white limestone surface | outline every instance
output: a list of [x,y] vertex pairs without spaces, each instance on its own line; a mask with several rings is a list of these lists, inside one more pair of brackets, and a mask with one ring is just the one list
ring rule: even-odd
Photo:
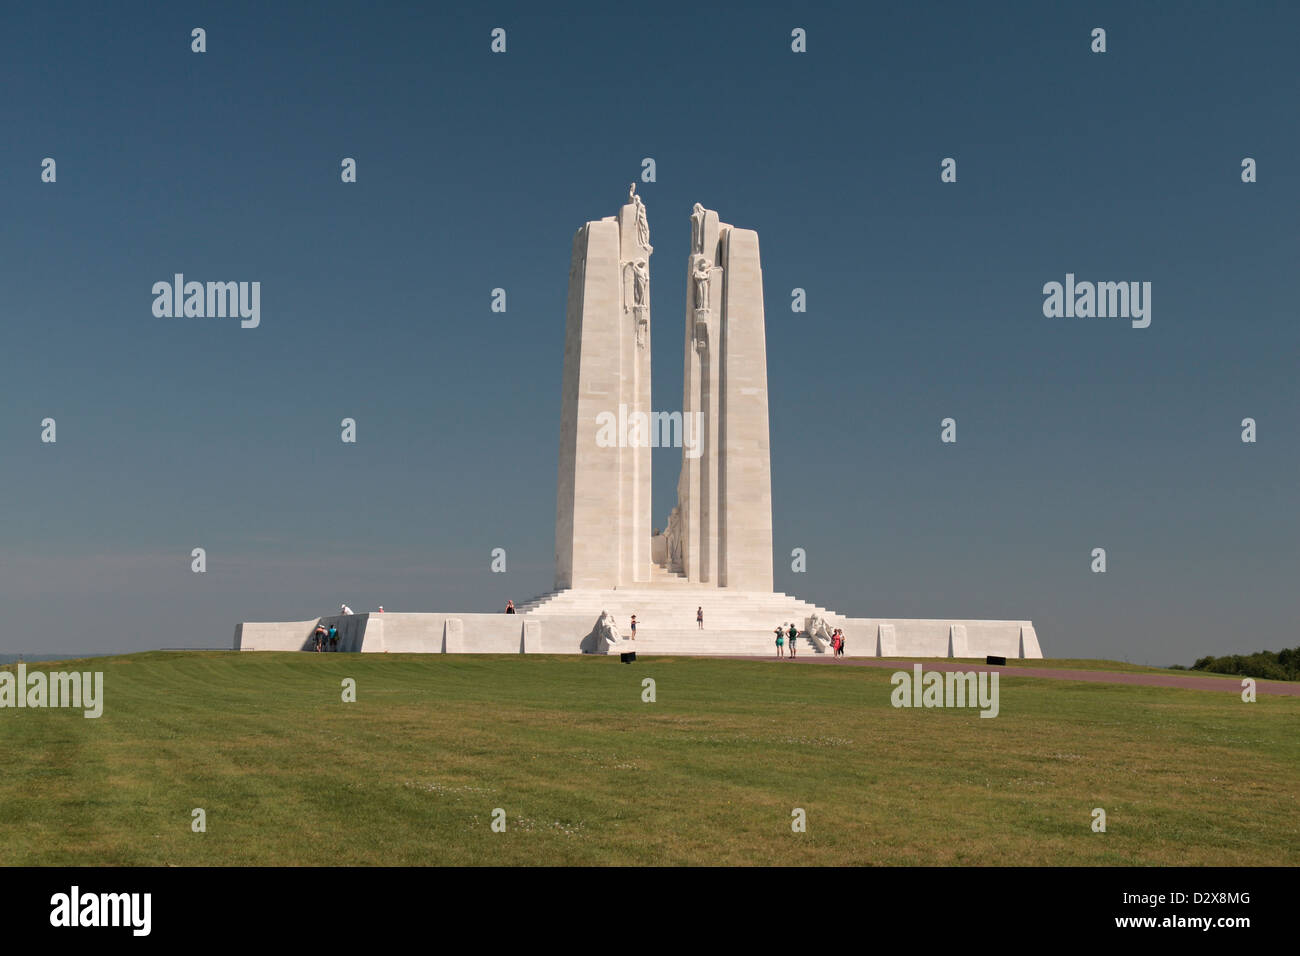
[[[1042,657],[1031,621],[973,621],[849,618],[783,594],[700,588],[675,589],[675,594],[655,593],[655,588],[572,591],[550,596],[523,613],[409,613],[359,614],[344,618],[329,616],[318,619],[348,629],[340,649],[370,653],[430,653],[549,654],[610,653],[634,649],[641,654],[769,656],[774,652],[774,627],[794,623],[802,632],[807,619],[815,615],[844,631],[847,657]],[[244,622],[235,629],[235,650],[303,651],[309,649],[316,620],[289,622]],[[622,639],[615,647],[596,639],[596,620],[603,609],[616,618]],[[830,653],[824,643],[801,638],[800,648],[812,654]],[[705,608],[705,629],[695,626],[695,608]],[[638,618],[637,638],[633,642],[628,622],[634,612]],[[964,643],[953,644],[953,635],[965,631]]]

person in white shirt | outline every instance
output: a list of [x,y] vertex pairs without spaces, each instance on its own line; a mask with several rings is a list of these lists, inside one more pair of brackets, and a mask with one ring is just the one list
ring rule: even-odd
[[345,604],[341,604],[341,613],[344,615],[353,615],[354,613],[352,609]]

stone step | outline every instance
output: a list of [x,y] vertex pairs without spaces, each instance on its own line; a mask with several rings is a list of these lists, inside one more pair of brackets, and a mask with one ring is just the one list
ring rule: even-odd
[[[666,615],[644,618],[637,616],[638,630],[649,633],[657,633],[679,630],[689,630],[699,634],[740,632],[766,635],[773,634],[778,623],[787,628],[791,623],[802,632],[806,623],[801,617],[788,615],[773,615],[744,618],[706,620],[704,628],[697,628],[689,619],[681,616],[671,617]],[[630,615],[614,615],[614,619],[620,630],[630,630]],[[590,617],[593,627],[598,614],[555,615],[555,617],[574,618],[584,621]],[[824,618],[833,627],[843,627],[843,623],[836,623],[833,618]],[[536,620],[545,621],[549,615],[533,615]]]
[[690,584],[686,576],[676,572],[669,571],[666,569],[656,565],[651,567],[651,581],[655,583]]
[[723,591],[703,592],[698,587],[656,589],[622,589],[611,591],[578,593],[574,592],[563,592],[541,598],[528,600],[525,604],[534,603],[564,601],[588,603],[597,603],[608,600],[669,600],[676,602],[695,600],[699,603],[723,604],[732,603],[751,603],[755,601],[813,603],[794,596],[776,593],[730,592]]
[[[732,654],[750,656],[776,655],[775,635],[748,631],[715,632],[712,636],[705,632],[684,630],[644,632],[639,628],[635,642],[626,633],[623,640],[610,648],[610,653],[636,651],[640,654]],[[811,639],[801,638],[797,642],[798,653],[819,656],[832,654],[828,646],[823,652]]]
[[[700,629],[680,617],[672,619],[667,616],[643,619],[638,615],[638,633],[658,634],[681,630],[689,631],[696,635],[727,634],[737,632],[762,635],[765,639],[770,636],[774,639],[774,630],[778,623],[788,626],[791,622],[802,631],[806,621],[798,617],[772,615],[756,619],[706,620],[706,628]],[[621,632],[630,632],[630,616],[613,615]],[[581,620],[591,617],[593,627],[598,614],[571,615]],[[831,627],[843,627],[832,618],[826,618]],[[538,619],[544,621],[547,615],[537,615]]]
[[794,601],[772,602],[749,602],[733,605],[701,605],[695,602],[667,602],[630,599],[595,602],[567,602],[555,601],[527,609],[528,613],[554,614],[608,611],[613,614],[634,613],[640,618],[650,619],[652,615],[686,616],[693,621],[698,607],[703,607],[706,622],[735,614],[749,619],[756,615],[819,613],[825,616],[838,616],[816,605]]
[[676,608],[689,606],[693,611],[697,607],[702,607],[707,615],[709,610],[746,609],[761,607],[797,607],[820,608],[813,603],[794,599],[786,599],[703,602],[694,597],[674,600],[670,597],[657,597],[649,599],[640,596],[614,597],[610,596],[597,600],[581,600],[557,598],[531,606],[535,608],[568,608],[626,606],[665,607]]
[[[518,606],[519,611],[543,619],[549,616],[589,617],[594,622],[605,610],[613,615],[626,637],[632,614],[638,616],[638,635],[643,641],[652,635],[678,634],[688,641],[683,650],[699,645],[702,638],[712,643],[715,635],[723,635],[724,644],[739,639],[759,653],[774,640],[772,632],[776,624],[793,624],[802,629],[808,617],[819,614],[833,626],[841,625],[843,618],[827,609],[781,592],[756,592],[736,591],[683,582],[660,586],[656,583],[616,589],[564,589],[532,599]],[[693,626],[697,607],[704,607],[705,625],[703,630]],[[658,576],[668,576],[667,572],[657,568]]]
[[[602,589],[562,589],[545,592],[522,603],[530,603],[559,596],[591,597],[608,596],[669,594],[679,596],[678,581],[670,581],[671,590],[667,590],[655,582],[645,582],[640,584],[618,588]],[[707,584],[692,583],[679,579],[684,587],[694,590],[702,597],[721,600],[736,599],[745,599],[757,597],[801,600],[797,597],[781,592],[756,592],[713,587]]]

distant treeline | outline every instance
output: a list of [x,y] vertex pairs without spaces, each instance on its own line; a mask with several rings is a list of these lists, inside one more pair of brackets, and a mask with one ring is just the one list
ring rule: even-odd
[[1207,656],[1196,661],[1191,669],[1218,673],[1238,675],[1263,679],[1290,680],[1300,680],[1300,647],[1275,652],[1263,651],[1247,655],[1232,655],[1219,657]]

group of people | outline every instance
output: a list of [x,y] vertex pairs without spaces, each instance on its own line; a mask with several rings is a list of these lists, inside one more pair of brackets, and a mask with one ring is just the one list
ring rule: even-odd
[[775,629],[777,657],[781,658],[786,656],[784,652],[788,640],[789,658],[796,658],[798,630],[792,622],[788,626],[784,624],[780,625]]
[[[784,652],[788,647],[788,657],[792,659],[797,658],[797,639],[800,633],[793,623],[779,625],[775,630],[776,657],[782,658],[787,656]],[[844,657],[845,641],[845,636],[840,628],[835,628],[830,638],[830,643],[835,657]]]
[[[334,623],[326,627],[322,621],[315,626],[312,635],[312,647],[315,652],[332,651],[338,651],[340,637],[338,628]],[[351,616],[355,613],[351,607],[345,603],[340,605],[339,616]],[[384,610],[382,604],[378,609],[378,613],[382,614]]]
[[321,623],[318,623],[313,631],[314,647],[315,652],[330,651],[337,651],[338,647],[339,637],[337,626],[331,624],[328,629]]

